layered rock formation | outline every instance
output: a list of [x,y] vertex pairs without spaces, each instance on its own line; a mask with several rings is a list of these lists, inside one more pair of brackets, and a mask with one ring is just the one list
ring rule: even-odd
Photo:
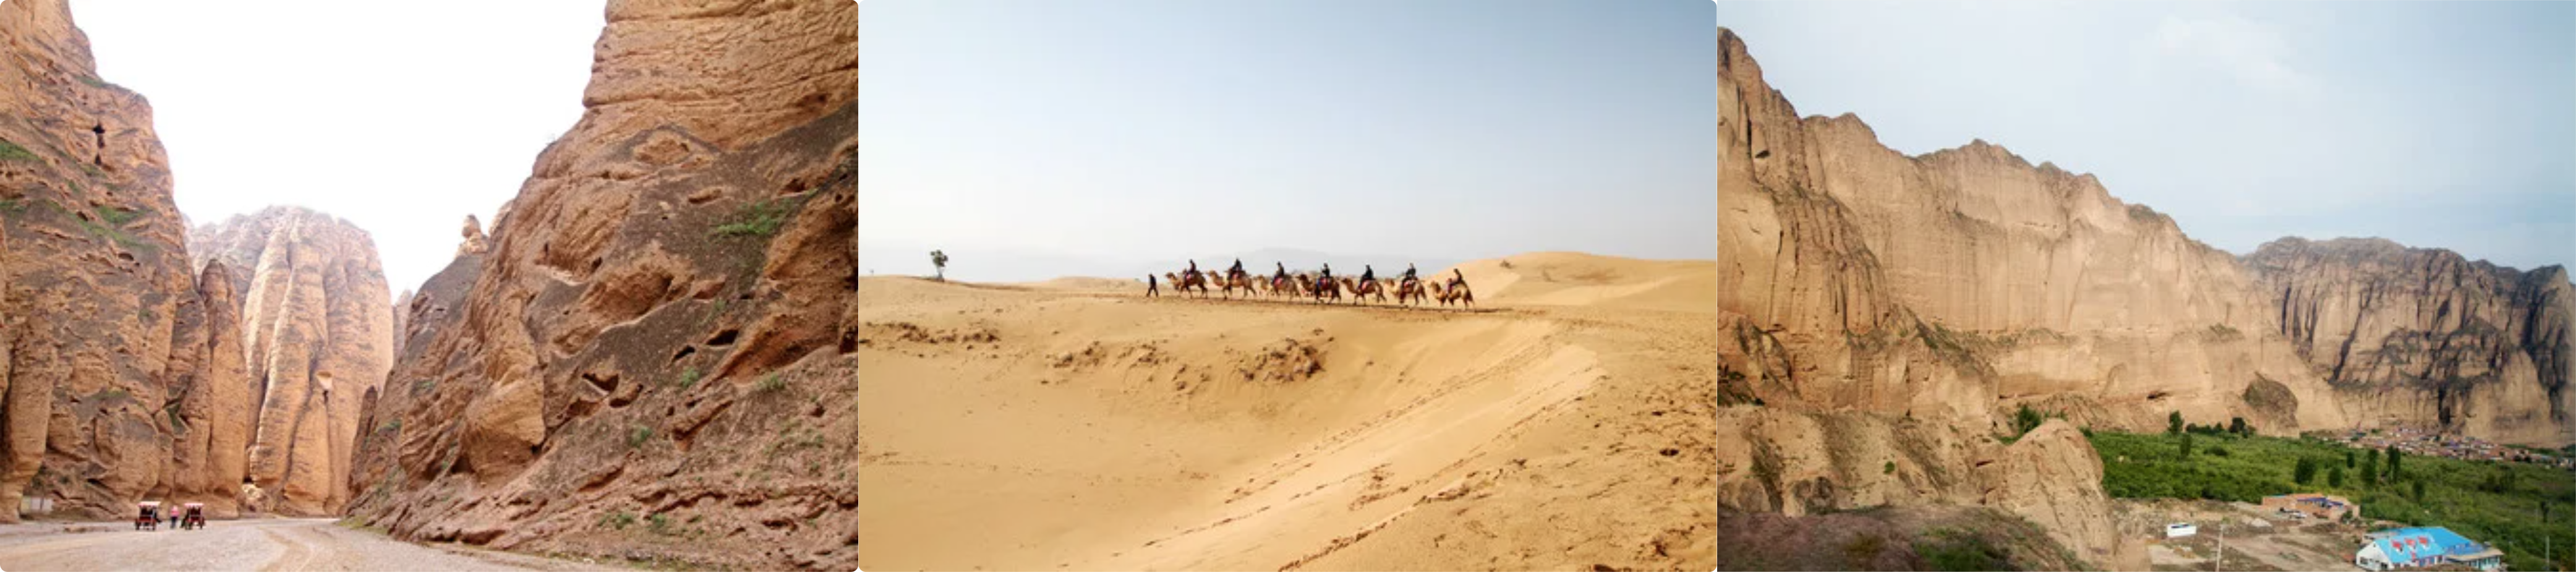
[[2174,410],[2200,423],[2269,416],[2308,426],[2343,426],[2339,410],[2324,407],[2258,411],[2241,398],[2257,380],[2276,380],[2303,402],[2327,400],[2324,385],[2278,336],[2248,273],[2229,255],[2184,237],[2168,216],[2111,197],[2094,177],[2029,163],[1985,141],[1909,158],[1883,146],[1855,116],[1798,118],[1786,99],[1762,82],[1759,68],[1731,33],[1722,37],[1721,76],[1721,307],[1744,316],[1747,333],[1800,357],[1763,368],[1756,359],[1744,370],[1770,398],[1821,408],[1854,407],[1899,414],[1940,413],[1991,426],[1998,410],[2039,401],[2088,423],[2136,429],[2156,428]]
[[220,358],[207,360],[206,349],[222,341],[196,335],[232,326],[204,310],[221,302],[222,290],[200,290],[182,245],[183,223],[171,199],[171,176],[144,97],[99,79],[86,36],[73,25],[69,8],[60,0],[13,0],[0,4],[0,235],[1,315],[0,374],[8,387],[0,409],[0,521],[15,521],[25,495],[52,499],[57,512],[77,516],[124,515],[144,497],[221,502],[229,459],[211,449],[237,421],[222,403],[239,381]]
[[224,262],[209,262],[197,279],[197,296],[183,301],[175,334],[169,391],[177,397],[174,472],[166,496],[177,502],[204,502],[210,518],[233,518],[247,508],[242,487],[249,472],[253,427],[260,414],[262,384],[247,369],[234,278]]
[[1875,413],[1794,411],[1790,408],[1738,406],[1720,409],[1717,441],[1719,505],[1735,511],[1775,512],[1793,516],[1881,506],[1956,505],[1993,507],[2043,525],[2055,540],[2086,558],[2099,560],[2115,545],[2110,502],[2102,490],[2100,461],[2087,441],[2073,426],[2055,419],[2007,446],[1981,429],[1941,420],[1897,418]]
[[232,274],[230,288],[240,294],[239,348],[257,391],[256,424],[248,455],[251,482],[269,493],[272,503],[256,509],[285,514],[316,515],[337,513],[347,500],[349,467],[364,394],[382,383],[391,366],[394,328],[388,290],[371,236],[344,220],[297,207],[273,207],[194,229],[190,234],[191,254],[209,264],[246,270]]
[[2576,291],[2563,267],[2551,266],[2524,272],[2469,260],[2448,250],[2407,248],[2381,239],[2342,239],[2319,242],[2290,238],[2268,243],[2246,258],[2294,351],[2321,371],[2351,418],[2368,425],[2440,425],[2483,437],[2514,442],[2561,443],[2569,441],[2569,418],[2576,413],[2576,391],[2569,391],[2571,359],[2570,321],[2576,319]]
[[[1927,503],[1992,505],[2048,525],[2080,553],[2101,548],[2108,529],[2090,446],[2043,429],[2008,447],[1998,441],[2006,412],[2025,405],[2095,427],[2156,431],[2170,412],[2202,424],[2244,417],[2269,434],[2361,425],[2434,425],[2484,437],[2549,444],[2576,441],[2576,422],[2565,414],[2567,291],[2564,272],[2553,268],[2526,274],[2471,265],[2444,251],[2344,256],[2304,248],[2270,247],[2243,260],[2189,239],[2168,216],[2112,197],[2097,178],[2027,161],[1984,141],[1911,157],[1887,149],[1856,116],[1803,117],[1769,85],[1741,39],[1721,29],[1719,69],[1720,319],[1735,341],[1721,349],[1721,400],[1736,404],[1719,415],[1749,442],[1721,460],[1721,504],[1742,511],[1779,511]],[[2064,471],[2000,471],[1990,467],[2046,467],[2010,460],[2018,454],[2083,465]],[[2031,441],[2059,443],[2016,454]]]
[[352,512],[403,537],[580,553],[634,555],[746,567],[848,568],[855,565],[855,325],[850,319],[855,280],[855,7],[846,1],[739,1],[701,8],[642,1],[611,1],[580,123],[539,156],[533,175],[492,224],[486,252],[470,247],[413,295],[392,380],[373,399],[353,484],[363,490]]

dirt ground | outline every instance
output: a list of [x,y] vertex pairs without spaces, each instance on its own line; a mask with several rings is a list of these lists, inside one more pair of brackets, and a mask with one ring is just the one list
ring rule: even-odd
[[459,547],[420,545],[394,540],[377,533],[343,528],[330,519],[265,519],[213,522],[203,530],[175,530],[165,526],[155,531],[136,531],[127,523],[32,522],[0,526],[0,569],[17,572],[56,571],[167,570],[354,571],[381,570],[517,571],[524,570],[563,571],[626,570],[610,564],[560,560]]
[[[2114,518],[2123,542],[2111,568],[2117,570],[2187,571],[2213,569],[2213,558],[2224,556],[2215,569],[2257,571],[2288,570],[2360,570],[2349,562],[2352,553],[2363,544],[2366,526],[2295,519],[2249,503],[2169,500],[2116,500]],[[2162,537],[2165,525],[2185,521],[2199,526],[2199,535],[2172,540]]]

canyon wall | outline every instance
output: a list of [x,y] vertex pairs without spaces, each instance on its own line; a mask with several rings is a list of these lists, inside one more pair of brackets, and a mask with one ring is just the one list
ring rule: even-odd
[[2570,321],[2576,318],[2576,291],[2563,267],[2549,266],[2526,272],[2467,259],[2448,250],[2409,248],[2382,239],[2307,240],[2287,237],[2264,245],[2243,259],[2258,278],[2258,287],[2296,354],[2316,367],[2334,387],[2348,416],[2363,425],[2439,426],[2502,441],[2559,444],[2571,442],[2570,415],[2576,412],[2576,393],[2568,390],[2571,367]]
[[[2118,318],[2071,305],[2079,297],[2098,296],[2179,306],[2186,321],[2229,315],[2194,283],[2157,286],[2074,280],[2088,269],[2146,257],[2178,268],[2203,264],[2205,256],[2153,242],[2160,231],[2124,214],[2092,229],[2080,218],[2030,229],[2027,223],[2045,212],[2105,209],[2073,176],[2009,170],[2018,160],[1980,144],[1939,159],[1931,169],[1879,147],[1855,119],[1801,119],[1787,100],[1767,85],[1739,37],[1721,29],[1719,60],[1720,321],[1734,343],[1721,343],[1718,472],[1721,507],[1729,510],[1799,514],[1887,505],[1948,504],[1991,506],[2047,525],[2053,538],[2090,561],[2103,561],[2112,547],[2108,506],[2091,446],[2060,422],[2008,445],[1994,437],[2007,392],[2078,375],[2087,362],[2051,371],[2032,366],[2009,377],[1979,351],[2009,347],[2101,343],[2055,333]],[[2001,180],[2047,195],[2040,205],[2010,205],[1993,195],[1961,191],[1969,183]],[[2122,423],[2127,416],[2088,407],[2103,422]],[[2083,395],[2088,403],[2114,390],[2096,385]],[[1922,244],[1895,245],[1901,232],[1912,232]],[[1912,261],[1878,253],[1897,249]],[[2000,332],[1990,339],[1969,326]],[[2006,470],[2046,466],[2062,471]]]
[[245,420],[238,406],[246,381],[221,351],[231,340],[219,333],[236,327],[220,311],[230,291],[202,287],[183,246],[184,224],[171,199],[171,175],[144,97],[98,78],[86,35],[74,26],[68,5],[58,0],[13,0],[0,4],[0,246],[0,272],[7,286],[0,296],[0,375],[7,384],[0,412],[0,521],[16,521],[25,497],[50,499],[58,517],[130,516],[134,500],[208,502],[219,514],[230,509],[240,461],[219,445],[243,438]]
[[349,497],[348,474],[364,394],[382,384],[392,360],[394,327],[386,283],[371,236],[346,221],[301,207],[274,207],[192,229],[189,240],[192,257],[234,269],[229,288],[239,294],[239,352],[258,391],[253,439],[248,450],[249,477],[269,501],[253,509],[283,514],[321,515],[338,513]]
[[502,547],[758,568],[849,568],[856,564],[855,323],[856,24],[856,6],[840,0],[739,1],[702,7],[643,1],[610,1],[580,122],[539,156],[532,174],[482,237],[469,226],[457,259],[411,294],[393,375],[369,400],[351,484],[360,491],[351,513],[400,537]]
[[[1753,367],[1743,372],[1801,405],[1922,415],[1936,411],[1991,425],[2000,413],[2027,403],[2066,413],[2088,424],[2139,430],[2159,428],[2170,411],[2204,424],[2245,416],[2274,431],[2347,424],[2339,409],[2277,402],[2247,405],[2249,388],[2274,389],[2305,404],[2332,400],[2322,378],[2290,351],[2247,272],[2230,255],[2187,238],[2168,216],[2112,198],[2096,178],[2029,162],[1983,140],[1910,158],[1884,147],[1867,125],[1854,116],[1799,118],[1787,100],[1765,83],[1741,41],[1728,32],[1721,40],[1721,218],[1722,309],[1745,317],[1748,335],[1772,338],[1801,359],[1786,360],[1789,369]],[[1925,357],[1945,365],[1920,372]]]
[[2066,544],[2098,562],[2109,525],[2089,444],[2045,427],[2006,446],[2008,413],[2025,406],[2096,428],[2159,432],[2169,412],[2206,425],[2242,417],[2269,434],[2363,426],[2435,426],[2490,439],[2553,445],[2576,441],[2576,422],[2567,415],[2569,284],[2557,266],[2525,273],[2469,262],[2448,251],[2407,249],[2382,241],[2280,241],[2242,259],[2192,240],[2166,215],[2114,198],[2095,177],[2029,161],[1983,141],[1911,157],[1888,149],[1857,116],[1800,117],[1785,96],[1769,86],[1741,38],[1721,29],[1719,67],[1720,320],[1734,342],[1721,347],[1721,428],[1746,440],[1720,453],[1721,504],[1735,510],[1791,513],[1896,504],[1992,505],[2045,524]]

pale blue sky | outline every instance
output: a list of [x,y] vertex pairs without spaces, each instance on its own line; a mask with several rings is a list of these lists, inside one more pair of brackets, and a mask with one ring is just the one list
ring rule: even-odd
[[1858,114],[1892,148],[1914,155],[1983,138],[2031,160],[2097,174],[2114,195],[2171,214],[2192,237],[2241,255],[2280,236],[2380,236],[2415,246],[2435,246],[2521,268],[2576,262],[2576,2],[1989,3],[1827,3],[1731,1],[1718,4],[1718,21],[1744,38],[1770,81],[1806,115]]
[[1087,260],[1109,273],[1143,262],[1275,248],[1465,260],[1544,250],[1570,250],[1649,258],[1715,258],[1714,6],[1705,0],[1588,1],[1584,0],[1268,0],[1209,2],[1190,0],[870,0],[860,5],[860,211],[863,266],[886,273],[928,273],[926,256],[875,257],[944,247],[957,258],[956,271],[972,277],[975,258]]
[[393,295],[418,286],[453,259],[462,219],[472,213],[489,227],[499,206],[516,196],[541,150],[581,118],[581,100],[605,13],[602,2],[473,0],[433,3],[272,0],[238,2],[117,0],[74,2],[72,15],[91,42],[101,78],[143,94],[153,105],[155,127],[170,159],[176,206],[196,224],[208,224],[275,205],[301,205],[340,217],[370,232]]

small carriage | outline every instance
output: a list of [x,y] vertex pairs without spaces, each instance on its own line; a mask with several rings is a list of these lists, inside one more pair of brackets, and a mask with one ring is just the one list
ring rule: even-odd
[[182,529],[202,529],[207,525],[203,514],[204,510],[203,503],[184,503],[184,513],[180,525]]
[[161,503],[157,501],[143,501],[138,503],[138,515],[134,522],[135,530],[156,530],[161,520],[160,507]]

